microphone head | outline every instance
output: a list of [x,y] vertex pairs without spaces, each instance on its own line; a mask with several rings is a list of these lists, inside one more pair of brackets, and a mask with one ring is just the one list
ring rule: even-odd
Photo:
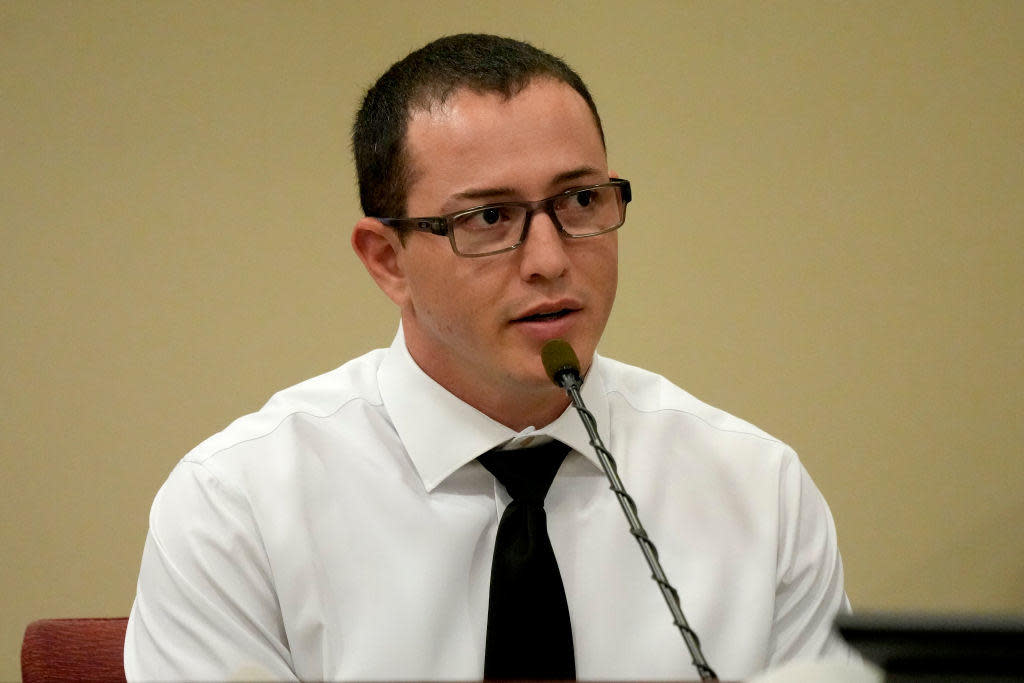
[[580,365],[576,354],[569,343],[560,339],[554,339],[545,343],[541,351],[541,359],[546,372],[551,380],[559,387],[563,386],[562,377],[567,373],[579,382],[581,375]]

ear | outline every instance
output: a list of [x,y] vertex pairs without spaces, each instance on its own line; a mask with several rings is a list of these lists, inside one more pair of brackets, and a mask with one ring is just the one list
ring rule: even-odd
[[398,257],[399,251],[404,248],[400,242],[395,230],[372,218],[364,217],[355,224],[351,237],[351,245],[373,279],[384,293],[401,308],[407,299],[407,282]]

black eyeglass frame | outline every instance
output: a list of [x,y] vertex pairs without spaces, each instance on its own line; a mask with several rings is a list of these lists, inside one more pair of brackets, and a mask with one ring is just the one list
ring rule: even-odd
[[[550,197],[534,201],[521,201],[500,202],[478,206],[452,213],[434,217],[376,218],[381,223],[397,230],[414,230],[448,237],[453,251],[459,256],[469,258],[495,255],[516,249],[525,242],[533,216],[538,210],[542,210],[549,216],[561,235],[567,238],[574,239],[590,237],[615,231],[625,223],[626,206],[631,200],[631,186],[628,180],[614,177],[609,182],[570,189]],[[455,242],[453,226],[455,220],[462,216],[504,206],[523,207],[526,211],[521,236],[515,244],[498,250],[477,254],[468,254],[460,252]],[[613,187],[618,189],[621,197],[622,205],[620,220],[615,226],[588,233],[574,234],[567,232],[563,227],[555,212],[555,202],[566,197],[570,197],[576,194],[605,187]]]

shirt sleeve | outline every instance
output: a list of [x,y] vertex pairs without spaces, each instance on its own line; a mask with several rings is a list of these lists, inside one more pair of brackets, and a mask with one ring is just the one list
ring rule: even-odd
[[246,497],[198,463],[184,461],[176,467],[156,497],[150,514],[150,527],[145,544],[135,600],[130,616],[125,642],[124,663],[127,680],[296,680],[274,587],[271,568]]
[[795,454],[790,453],[791,457],[784,461],[780,479],[780,539],[775,603],[769,668],[794,659],[829,657],[850,657],[852,652],[832,627],[837,613],[850,611],[850,604],[844,591],[843,570],[834,522],[826,502]]

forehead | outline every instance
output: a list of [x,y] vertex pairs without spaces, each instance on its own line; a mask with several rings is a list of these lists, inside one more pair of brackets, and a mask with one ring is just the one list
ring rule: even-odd
[[446,100],[412,112],[406,134],[406,155],[412,173],[408,196],[410,212],[415,201],[429,196],[442,201],[453,194],[484,188],[505,188],[512,194],[530,195],[546,190],[552,179],[580,168],[594,168],[597,176],[607,175],[604,146],[592,112],[582,97],[570,85],[551,79],[535,79],[511,98],[496,92],[481,93],[468,89],[455,90]]

